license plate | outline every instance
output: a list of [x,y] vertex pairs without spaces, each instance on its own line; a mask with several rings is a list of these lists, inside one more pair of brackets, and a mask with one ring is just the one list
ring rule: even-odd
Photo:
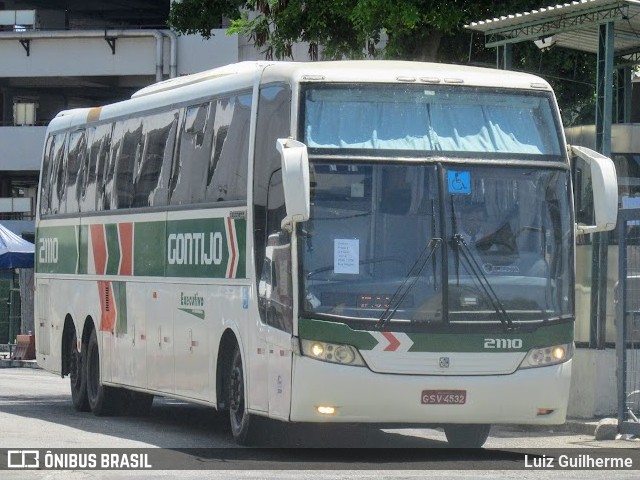
[[421,397],[421,403],[430,405],[433,404],[461,405],[466,403],[466,398],[467,394],[466,390],[423,390]]

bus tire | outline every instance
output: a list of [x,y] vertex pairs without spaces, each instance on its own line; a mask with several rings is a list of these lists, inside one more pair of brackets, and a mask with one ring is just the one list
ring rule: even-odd
[[448,425],[444,427],[445,435],[450,446],[457,448],[478,448],[482,447],[488,438],[491,426],[487,424],[461,424],[459,425]]
[[69,363],[69,373],[72,402],[76,411],[85,412],[90,411],[90,408],[87,395],[86,354],[86,346],[82,347],[79,353],[77,349],[77,335],[74,328],[72,337],[68,347]]
[[236,345],[233,351],[232,358],[228,374],[228,384],[230,424],[232,434],[235,442],[241,445],[253,445],[256,440],[255,427],[256,418],[247,412],[246,397],[244,383],[244,373],[241,354],[238,346]]
[[91,333],[87,346],[86,353],[86,365],[85,369],[86,375],[87,397],[90,408],[94,415],[99,416],[109,415],[121,412],[126,402],[126,391],[120,389],[102,385],[100,377],[100,364],[99,349],[96,330],[94,329]]

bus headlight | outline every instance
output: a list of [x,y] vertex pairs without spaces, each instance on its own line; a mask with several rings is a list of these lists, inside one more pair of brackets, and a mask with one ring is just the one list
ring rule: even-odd
[[365,366],[363,359],[357,349],[349,345],[337,344],[311,340],[301,339],[301,349],[303,355],[319,360],[339,364],[357,366]]
[[573,352],[573,343],[569,343],[547,347],[531,349],[526,356],[520,365],[520,369],[540,367],[548,366],[563,363],[572,358]]

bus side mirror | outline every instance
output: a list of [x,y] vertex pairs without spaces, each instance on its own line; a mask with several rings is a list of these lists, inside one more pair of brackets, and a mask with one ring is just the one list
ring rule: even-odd
[[[593,207],[593,225],[577,224],[577,232],[583,234],[613,230],[617,222],[618,202],[618,189],[615,165],[611,159],[585,147],[570,146],[571,155],[580,158],[588,165],[588,173],[590,177],[591,190],[589,194]],[[575,196],[580,196],[583,192],[575,192]]]
[[281,224],[282,228],[291,231],[294,222],[303,222],[309,219],[310,213],[310,181],[308,157],[306,145],[293,139],[276,139],[276,147],[281,156],[282,176],[286,210],[286,215]]

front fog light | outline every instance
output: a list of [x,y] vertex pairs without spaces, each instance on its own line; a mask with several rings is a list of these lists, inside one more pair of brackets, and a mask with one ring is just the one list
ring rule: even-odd
[[522,362],[519,368],[523,369],[548,366],[563,363],[567,361],[572,357],[573,351],[573,343],[565,344],[547,347],[531,349]]
[[334,415],[336,410],[335,407],[331,406],[318,406],[317,409],[318,413],[319,413],[323,415]]
[[301,350],[303,355],[322,361],[346,365],[361,366],[365,365],[361,355],[355,347],[349,345],[337,344],[301,339]]

